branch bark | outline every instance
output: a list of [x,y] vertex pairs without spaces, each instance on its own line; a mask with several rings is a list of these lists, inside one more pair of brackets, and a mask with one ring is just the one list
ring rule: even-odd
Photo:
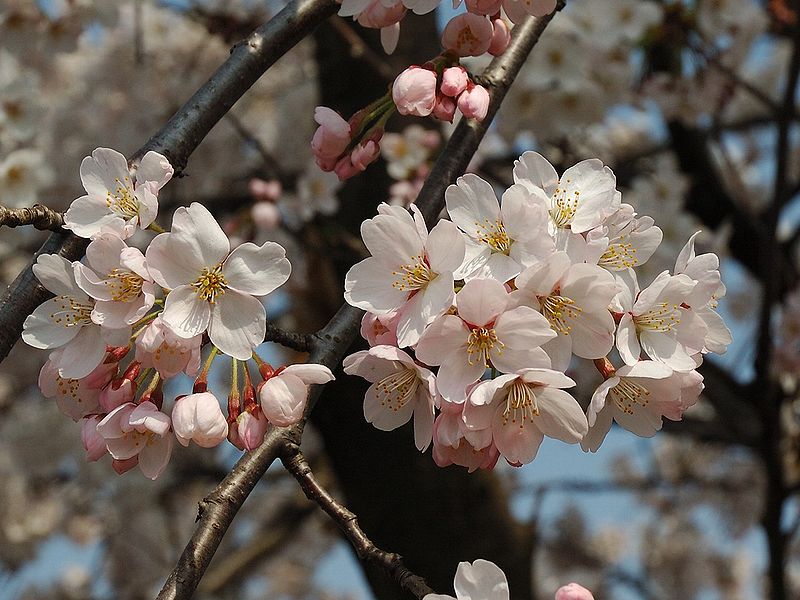
[[[259,448],[241,458],[230,473],[201,504],[195,531],[157,598],[161,600],[189,598],[196,588],[224,535],[242,504],[267,469],[278,456],[284,444],[289,443],[299,446],[306,420],[321,391],[320,386],[314,386],[302,421],[292,427],[271,429]],[[444,191],[466,168],[514,79],[553,15],[538,19],[530,18],[515,27],[511,44],[503,55],[493,60],[483,74],[483,79],[491,88],[491,102],[487,116],[481,124],[467,119],[462,120],[451,137],[419,195],[417,204],[429,224],[435,221],[444,206]],[[363,311],[344,304],[325,327],[314,336],[308,361],[335,368],[357,336]]]
[[388,573],[398,582],[401,587],[420,599],[434,591],[422,579],[407,569],[398,554],[386,552],[377,547],[367,536],[358,524],[357,516],[331,496],[329,492],[317,482],[309,465],[297,444],[285,443],[280,456],[284,466],[295,478],[308,499],[318,504],[321,509],[333,519],[353,546],[360,560],[375,565]]
[[[165,155],[178,174],[184,169],[191,154],[215,125],[264,72],[303,38],[337,10],[338,6],[333,0],[293,0],[268,22],[254,31],[246,40],[234,46],[230,56],[211,77],[131,159],[134,164],[148,151],[153,150]],[[25,270],[14,280],[0,300],[0,361],[4,360],[21,334],[24,320],[37,306],[52,296],[33,276],[32,267],[38,254],[57,253],[70,260],[78,260],[84,254],[88,241],[67,232],[57,232],[51,235]]]
[[63,214],[44,205],[36,204],[34,206],[14,209],[0,206],[0,227],[4,226],[12,228],[22,226],[30,225],[37,229],[42,230],[61,231],[63,223]]

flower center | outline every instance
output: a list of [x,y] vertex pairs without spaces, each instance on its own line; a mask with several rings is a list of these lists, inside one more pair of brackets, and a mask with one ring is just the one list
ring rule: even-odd
[[211,269],[204,268],[201,275],[195,282],[191,284],[196,290],[201,299],[214,303],[218,295],[222,295],[228,286],[227,282],[222,271],[222,263]]
[[546,317],[550,324],[552,329],[558,333],[568,336],[572,329],[572,325],[569,324],[568,319],[575,319],[579,317],[582,312],[581,308],[575,305],[574,301],[570,298],[555,294],[539,298],[542,314]]
[[144,280],[138,275],[129,271],[116,268],[107,274],[109,278],[104,282],[109,289],[113,301],[122,302],[128,302],[133,300],[139,296],[141,292]]
[[106,205],[115,213],[126,218],[131,218],[139,215],[139,203],[131,191],[131,182],[130,177],[126,176],[122,182],[119,178],[115,179],[117,187],[113,192],[107,191]]
[[650,391],[638,384],[624,378],[621,378],[619,383],[609,390],[609,394],[616,405],[622,412],[630,415],[634,415],[634,407],[638,405],[645,408],[649,403],[649,399]]
[[657,304],[652,308],[646,312],[638,316],[633,317],[634,322],[639,330],[645,329],[655,332],[670,332],[680,323],[681,315],[679,305],[664,302]]
[[621,235],[616,242],[612,243],[600,258],[598,264],[603,267],[615,269],[622,269],[631,268],[637,266],[639,262],[635,255],[637,250],[632,243],[623,241],[628,236]]
[[554,193],[551,203],[552,205],[549,213],[555,225],[560,228],[566,228],[572,223],[578,207],[580,192],[576,190],[572,191],[568,188],[572,181],[568,179],[565,186],[562,187],[560,182]]
[[400,371],[396,371],[385,377],[375,384],[373,393],[383,408],[396,412],[402,409],[418,388],[420,381],[415,370],[410,368],[404,368]]
[[486,244],[491,248],[493,252],[508,255],[512,242],[505,230],[504,225],[500,219],[497,219],[492,223],[488,219],[484,219],[484,223],[474,222],[476,229],[476,237],[479,243]]
[[498,338],[494,328],[473,328],[467,341],[468,364],[473,365],[477,363],[482,362],[485,368],[488,368],[490,363],[490,354],[496,344],[498,347],[498,353],[502,354],[502,350],[505,346]]
[[518,424],[521,429],[526,421],[533,422],[534,417],[540,416],[537,400],[532,387],[520,379],[516,379],[510,387],[503,413],[503,426],[507,425],[509,421],[513,424]]
[[423,255],[411,256],[411,262],[403,265],[391,274],[398,278],[392,283],[392,287],[404,292],[418,290],[425,287],[431,281],[439,275],[432,272]]
[[91,314],[93,307],[91,304],[84,303],[70,296],[62,295],[56,298],[58,301],[56,306],[57,310],[50,314],[50,318],[53,323],[65,327],[70,327],[91,324]]

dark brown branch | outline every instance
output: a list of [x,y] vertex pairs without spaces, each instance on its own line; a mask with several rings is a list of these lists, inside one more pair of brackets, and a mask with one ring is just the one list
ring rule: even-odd
[[36,204],[29,208],[21,208],[11,209],[0,205],[0,227],[4,226],[12,228],[22,226],[31,225],[35,228],[41,230],[61,231],[63,223],[63,213],[59,212],[40,204]]
[[433,592],[423,579],[407,569],[398,554],[386,552],[377,547],[367,536],[358,524],[357,516],[340,503],[323,487],[316,480],[309,465],[296,443],[287,443],[283,447],[280,457],[284,466],[295,478],[308,499],[316,503],[337,524],[354,548],[360,560],[373,565],[385,571],[397,581],[401,587],[420,599]]
[[[320,386],[313,386],[303,421],[291,427],[272,429],[258,449],[243,456],[230,473],[201,504],[195,531],[158,596],[158,600],[190,598],[238,510],[258,481],[278,455],[280,446],[288,441],[299,445],[305,422],[321,390]],[[465,170],[505,95],[531,50],[552,18],[552,15],[539,19],[530,18],[515,27],[511,44],[503,55],[493,60],[482,76],[490,84],[492,97],[488,115],[482,123],[464,119],[457,127],[433,169],[417,200],[417,204],[429,223],[434,221],[444,206],[444,190]],[[313,336],[308,362],[335,368],[357,336],[363,311],[344,304],[324,328]]]
[[313,334],[304,334],[286,331],[276,326],[272,322],[267,322],[266,329],[265,341],[275,342],[299,352],[310,352],[312,348],[313,338]]
[[[145,145],[135,153],[132,159],[134,163],[152,149],[165,155],[179,174],[184,169],[190,155],[214,126],[267,69],[323,21],[335,12],[338,6],[333,0],[293,0],[268,22],[252,33],[247,40],[236,45],[228,58],[211,77]],[[38,306],[52,295],[40,285],[32,273],[33,260],[14,281],[0,300],[0,362],[4,359],[21,335],[24,319]],[[65,232],[57,232],[50,236],[38,253],[58,253],[70,260],[77,260],[84,254],[88,241]]]

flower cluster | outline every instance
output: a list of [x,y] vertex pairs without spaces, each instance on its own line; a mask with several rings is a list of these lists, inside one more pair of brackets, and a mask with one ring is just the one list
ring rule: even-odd
[[[262,299],[288,280],[291,268],[283,247],[273,242],[244,243],[234,248],[212,214],[201,203],[176,209],[169,233],[155,226],[159,191],[174,174],[165,156],[149,151],[132,170],[123,155],[111,149],[99,148],[83,161],[80,172],[86,195],[74,201],[64,216],[65,227],[90,240],[84,262],[71,262],[58,255],[42,254],[33,269],[38,279],[55,297],[41,304],[24,322],[23,339],[31,346],[52,351],[38,378],[43,395],[55,398],[63,413],[82,423],[82,434],[89,461],[111,454],[114,469],[121,474],[138,465],[145,476],[155,479],[167,465],[175,439],[185,447],[192,439],[200,447],[214,447],[228,437],[235,446],[250,450],[261,444],[269,424],[286,427],[302,419],[310,384],[327,382],[334,377],[327,367],[312,364],[273,368],[254,353],[266,334],[266,313]],[[207,390],[207,375],[214,360],[221,352],[232,359],[232,385],[226,418],[216,397]],[[163,382],[182,373],[196,377],[192,394],[176,398],[170,415],[164,410]],[[147,245],[144,252],[126,241],[142,229],[159,232]],[[254,386],[246,363],[252,358],[257,364],[263,381]],[[202,347],[210,342],[210,350],[201,370]],[[240,396],[239,371],[243,378]]]
[[[665,271],[641,290],[635,268],[649,260],[663,237],[651,218],[637,215],[621,198],[613,172],[598,159],[583,160],[560,175],[542,155],[527,151],[514,163],[514,184],[503,192],[500,202],[491,185],[472,173],[461,177],[444,194],[450,220],[441,220],[429,231],[417,207],[379,206],[378,215],[362,223],[361,234],[371,256],[355,265],[345,277],[345,300],[366,311],[361,332],[371,347],[345,359],[344,372],[361,376],[372,383],[364,398],[364,416],[379,429],[392,430],[414,418],[415,442],[422,452],[433,442],[433,459],[441,466],[456,463],[470,468],[492,468],[501,455],[513,466],[532,462],[545,435],[597,451],[613,421],[639,435],[652,436],[662,426],[662,417],[678,421],[704,388],[696,369],[706,352],[723,353],[732,337],[714,308],[726,289],[720,279],[718,258],[714,254],[695,255],[693,235],[679,255],[672,273]],[[595,391],[587,414],[566,390],[576,383],[564,373],[575,357],[593,360],[605,380]]]
[[402,72],[395,80],[392,87],[392,98],[400,114],[424,117],[432,114],[435,118],[452,123],[457,108],[466,117],[481,121],[486,116],[490,99],[488,90],[482,86],[473,82],[464,68],[459,65],[444,68],[439,78],[434,64],[430,68],[413,66]]

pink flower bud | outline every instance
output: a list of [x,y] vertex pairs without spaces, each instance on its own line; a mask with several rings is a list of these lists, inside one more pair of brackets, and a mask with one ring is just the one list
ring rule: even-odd
[[563,586],[556,591],[555,600],[595,600],[592,594],[589,590],[578,584],[573,582],[565,586]]
[[133,401],[136,391],[136,387],[133,381],[129,379],[117,379],[112,381],[100,392],[99,399],[99,403],[105,413],[109,413],[119,406],[126,403]]
[[172,426],[178,440],[183,446],[188,446],[190,440],[194,440],[197,445],[206,448],[214,447],[221,443],[228,435],[228,424],[221,411],[219,402],[215,396],[209,392],[187,395],[176,401],[172,413]]
[[511,41],[511,34],[509,29],[505,22],[501,19],[496,19],[492,21],[494,29],[491,42],[487,52],[494,56],[498,56],[504,53]]
[[101,434],[97,432],[97,424],[102,420],[100,416],[95,415],[82,419],[81,426],[81,433],[83,445],[86,451],[86,458],[87,462],[93,462],[98,460],[107,453],[107,448],[105,440]]
[[376,160],[380,154],[380,147],[378,143],[370,139],[364,143],[357,145],[351,153],[350,158],[353,166],[361,171],[365,170],[367,166]]
[[269,425],[269,423],[260,408],[256,407],[252,412],[247,411],[242,412],[236,420],[230,426],[228,439],[235,446],[241,450],[251,451],[258,447],[262,444]]
[[437,79],[435,72],[416,66],[412,66],[403,71],[395,80],[392,87],[392,97],[400,114],[424,117],[430,115],[433,110],[436,100]]
[[271,202],[262,202],[255,203],[251,209],[251,217],[256,226],[260,229],[268,231],[273,230],[278,226],[281,220],[280,212],[276,205]]
[[493,28],[489,19],[483,16],[467,13],[456,16],[447,23],[442,36],[442,46],[447,50],[451,50],[459,56],[478,56],[487,52],[493,35]]
[[340,181],[344,181],[362,172],[354,166],[349,156],[345,156],[336,163],[333,170],[338,177]]
[[503,3],[503,0],[465,0],[467,11],[476,15],[489,16],[494,15],[498,13]]
[[[340,157],[350,143],[350,125],[337,113],[331,109],[320,105],[315,110],[315,120],[320,126],[314,134],[311,145],[318,164],[322,161],[326,165]],[[320,164],[321,168],[325,168]]]
[[257,178],[253,178],[249,181],[248,188],[250,193],[256,201],[274,202],[282,195],[282,184],[277,180],[271,180],[267,181]]
[[443,95],[438,98],[436,106],[434,107],[433,116],[437,119],[452,123],[456,109],[456,103],[453,98]]
[[473,84],[466,89],[459,97],[457,102],[458,108],[465,117],[475,119],[479,121],[483,120],[487,114],[490,100],[488,91],[482,86]]
[[455,98],[467,88],[469,78],[465,69],[460,66],[455,66],[444,69],[442,77],[442,82],[440,88],[441,93],[450,97]]

